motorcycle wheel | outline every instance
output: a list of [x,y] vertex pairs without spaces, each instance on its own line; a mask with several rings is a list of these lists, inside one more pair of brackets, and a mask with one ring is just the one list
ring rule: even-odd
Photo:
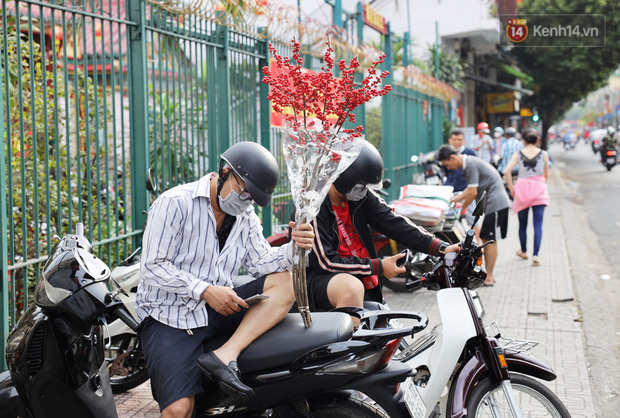
[[[524,416],[542,416],[547,417],[570,418],[570,414],[559,398],[549,389],[541,383],[530,377],[518,374],[511,374],[511,385]],[[476,386],[469,399],[467,409],[467,418],[477,418],[503,416],[512,416],[502,388],[501,384],[489,378],[485,378]]]
[[[356,397],[351,397],[343,402],[338,401],[331,404],[322,403],[319,405],[309,404],[311,416],[314,418],[390,418],[388,414],[379,407],[374,404],[374,402]],[[293,407],[283,408],[281,407],[274,409],[272,418],[282,418],[295,417],[299,416]]]
[[[391,279],[382,279],[382,285],[395,292],[412,292],[418,289],[417,287],[411,288],[407,288],[406,284],[411,281],[412,281],[408,273],[396,276]],[[388,257],[393,255],[390,245],[386,245],[379,252],[377,257],[382,258]],[[416,278],[420,278],[424,272],[415,266],[411,266],[412,271]],[[398,251],[401,251],[405,248],[399,245],[398,246]]]
[[111,348],[106,350],[106,361],[108,361],[108,368],[111,386],[113,393],[121,393],[134,388],[145,382],[149,379],[145,361],[142,350],[138,343],[137,335],[127,334],[112,337]]

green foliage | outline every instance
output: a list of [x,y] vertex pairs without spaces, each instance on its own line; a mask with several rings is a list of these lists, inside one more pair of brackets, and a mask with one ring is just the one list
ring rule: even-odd
[[[148,127],[150,150],[150,166],[155,169],[155,178],[159,183],[158,190],[163,191],[178,184],[194,181],[200,175],[199,168],[207,164],[207,120],[205,108],[207,101],[205,83],[196,70],[188,66],[187,61],[174,38],[166,36],[162,52],[167,54],[169,60],[177,62],[168,64],[171,68],[167,73],[175,71],[174,77],[181,79],[182,89],[177,80],[165,78],[165,74],[160,74],[160,78],[148,86],[148,107],[149,123]],[[209,69],[201,67],[205,78]]]
[[366,125],[365,130],[366,140],[373,144],[378,150],[381,144],[382,132],[382,122],[381,107],[376,107],[366,112]]
[[450,119],[449,111],[443,114],[443,127],[442,132],[443,138],[443,143],[448,143],[448,139],[450,138],[451,134],[455,127],[455,125]]
[[540,115],[543,123],[543,147],[546,143],[546,132],[551,124],[577,101],[604,85],[612,72],[620,62],[620,4],[615,0],[524,0],[520,8],[521,14],[602,14],[606,16],[606,47],[560,47],[514,48],[511,52],[519,61],[522,67],[534,80],[533,84],[525,86],[534,90],[536,94],[526,99],[524,104],[535,107]]
[[[444,50],[440,48],[439,53],[439,73],[440,81],[449,84],[457,90],[459,91],[463,91],[466,65],[459,57],[449,54]],[[429,55],[426,61],[426,65],[428,70],[428,74],[435,77],[436,73],[436,45],[429,45],[428,49]]]
[[[104,144],[107,140],[101,127],[111,121],[112,113],[106,106],[104,90],[97,92],[92,79],[78,72],[76,83],[66,81],[61,72],[51,74],[50,55],[43,61],[45,52],[35,40],[17,32],[14,26],[8,26],[6,41],[0,36],[0,61],[7,76],[6,89],[2,90],[4,105],[6,175],[9,230],[5,232],[10,256],[9,264],[13,264],[47,255],[53,245],[52,234],[67,234],[77,222],[85,222],[87,233],[99,239],[113,237],[117,219],[123,217],[123,205],[118,198],[120,190],[112,191],[106,180],[107,162]],[[13,272],[12,285],[17,297],[14,308],[18,311],[24,306],[24,277],[28,278],[29,297],[40,272],[40,265],[31,265]],[[80,103],[77,115],[69,115],[73,105],[63,106],[69,98]],[[107,256],[117,258],[119,249],[107,247]]]

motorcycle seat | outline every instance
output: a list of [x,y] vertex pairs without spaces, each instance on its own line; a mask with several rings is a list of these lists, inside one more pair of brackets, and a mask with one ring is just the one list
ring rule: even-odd
[[[250,373],[290,364],[299,357],[311,350],[331,343],[349,340],[353,333],[353,324],[350,316],[340,312],[312,312],[312,327],[305,328],[300,313],[289,314],[278,324],[257,339],[242,352],[238,359],[238,365],[242,373]],[[217,349],[229,339],[230,335],[222,335],[209,340],[205,345],[207,351]]]

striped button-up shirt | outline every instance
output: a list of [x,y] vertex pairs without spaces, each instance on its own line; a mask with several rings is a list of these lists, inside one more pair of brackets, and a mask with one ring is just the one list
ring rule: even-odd
[[263,236],[260,221],[252,206],[242,214],[238,216],[224,247],[220,251],[216,230],[216,221],[210,199],[210,174],[193,183],[178,186],[162,194],[151,206],[143,239],[143,251],[141,263],[141,275],[136,300],[136,309],[140,322],[149,316],[160,322],[179,329],[189,329],[208,325],[206,302],[200,298],[203,292],[211,285],[231,287],[241,266],[245,266],[251,275],[257,277],[291,268],[291,243],[277,248],[272,248]]

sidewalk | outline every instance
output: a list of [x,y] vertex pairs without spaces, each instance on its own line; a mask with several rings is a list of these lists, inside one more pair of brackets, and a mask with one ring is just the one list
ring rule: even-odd
[[[595,417],[588,372],[586,365],[580,318],[574,294],[570,268],[557,198],[561,192],[558,182],[562,181],[558,169],[550,170],[549,185],[551,204],[545,213],[542,245],[540,253],[541,267],[531,266],[531,247],[529,247],[530,260],[523,260],[514,255],[519,247],[517,216],[510,212],[508,237],[499,243],[499,255],[496,267],[496,286],[488,288],[481,288],[479,292],[486,311],[486,326],[496,320],[505,336],[539,341],[540,345],[532,350],[533,355],[549,363],[559,376],[554,382],[545,382],[563,401],[574,418]],[[119,418],[159,416],[157,405],[151,397],[149,382],[140,387],[115,397]],[[439,315],[436,305],[436,293],[422,290],[410,294],[394,293],[386,289],[386,299],[392,309],[421,311],[430,318],[429,329],[438,323]],[[528,231],[528,240],[531,246],[533,231],[531,225]]]

